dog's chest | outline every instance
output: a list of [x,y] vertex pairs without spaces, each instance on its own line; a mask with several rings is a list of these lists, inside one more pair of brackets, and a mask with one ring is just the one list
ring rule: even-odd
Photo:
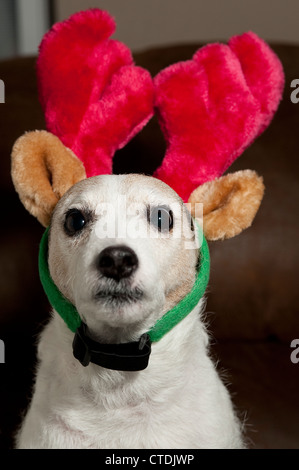
[[[57,422],[57,426],[66,439],[65,447],[72,446],[76,440],[76,447],[91,448],[147,448],[196,447],[196,421],[190,410],[186,410],[186,406],[180,406],[179,400],[175,400],[171,403],[160,403],[147,399],[138,404],[129,401],[118,408],[114,405],[114,409],[105,409],[102,404],[89,402],[82,403],[77,414],[74,408],[64,411]],[[115,400],[119,400],[118,396],[110,397],[111,406]]]
[[[37,375],[35,394],[23,434],[24,438],[22,445],[37,447],[51,448],[178,448],[219,447],[231,447],[231,436],[239,436],[238,425],[235,420],[229,397],[218,376],[211,361],[206,352],[206,338],[194,315],[194,327],[190,336],[195,341],[184,342],[181,348],[170,349],[171,332],[166,340],[154,346],[149,367],[144,371],[133,373],[122,373],[101,369],[91,363],[86,369],[71,356],[69,341],[58,340],[57,335],[53,334],[53,321],[48,326],[42,336],[39,349],[40,366]],[[186,320],[185,326],[193,319],[190,315]],[[177,346],[180,341],[173,341]],[[67,340],[69,334],[66,330]]]

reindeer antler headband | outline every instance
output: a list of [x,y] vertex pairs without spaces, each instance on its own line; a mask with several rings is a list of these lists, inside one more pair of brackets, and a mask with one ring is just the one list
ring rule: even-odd
[[[169,184],[185,201],[204,202],[205,183],[219,177],[268,125],[280,101],[284,81],[281,63],[268,45],[251,32],[232,38],[227,45],[211,44],[199,49],[191,60],[172,65],[161,72],[152,80],[148,71],[135,66],[129,49],[120,42],[109,39],[116,26],[109,13],[96,9],[75,14],[66,21],[56,24],[45,36],[41,44],[37,67],[40,100],[44,110],[48,132],[29,133],[18,140],[13,151],[13,177],[15,185],[26,208],[47,227],[54,206],[63,193],[73,184],[86,176],[111,173],[113,156],[116,150],[124,146],[148,121],[156,110],[167,144],[167,151],[161,166],[153,175]],[[247,218],[237,221],[228,236],[236,234],[249,225],[257,210],[263,193],[261,180],[252,172],[248,171],[237,178],[232,174],[222,178],[221,191],[225,186],[233,198],[237,188],[250,184],[256,189]],[[206,217],[206,231],[209,239],[221,237],[221,232],[209,230],[209,217],[214,218],[215,212]],[[216,216],[221,216],[222,207]],[[242,197],[246,198],[245,190]]]

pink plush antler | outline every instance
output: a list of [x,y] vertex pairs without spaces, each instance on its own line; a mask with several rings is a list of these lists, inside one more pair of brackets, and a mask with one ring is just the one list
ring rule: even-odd
[[112,173],[112,160],[114,152],[126,144],[147,122],[153,114],[153,86],[151,76],[146,70],[135,66],[129,49],[123,43],[108,39],[115,29],[115,22],[107,12],[96,9],[77,13],[68,20],[57,24],[45,36],[41,44],[37,67],[40,99],[45,113],[47,129],[54,134],[82,160],[85,166],[87,176]]
[[156,107],[159,114],[161,126],[168,144],[164,160],[154,175],[168,184],[186,201],[194,189],[205,182],[220,176],[258,135],[268,126],[280,101],[284,82],[283,70],[278,58],[265,42],[251,32],[232,38],[228,45],[212,44],[202,48],[195,53],[192,60],[175,64],[160,72],[155,79],[156,95]]

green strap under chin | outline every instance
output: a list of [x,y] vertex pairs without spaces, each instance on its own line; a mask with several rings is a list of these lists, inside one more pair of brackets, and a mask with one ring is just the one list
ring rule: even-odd
[[[208,246],[205,238],[199,226],[198,225],[199,235],[202,235],[202,244],[200,250],[200,256],[199,271],[192,289],[177,305],[166,313],[154,326],[148,333],[152,342],[157,342],[192,311],[198,303],[205,291],[209,280],[210,266],[210,259]],[[81,319],[75,307],[61,293],[50,276],[48,264],[48,242],[49,226],[44,233],[40,243],[39,256],[38,262],[40,279],[45,292],[51,305],[59,314],[63,319],[71,331],[75,333],[81,323]]]
[[67,300],[61,293],[52,279],[50,275],[48,264],[48,243],[49,227],[45,230],[40,243],[38,265],[40,278],[42,285],[50,303],[63,319],[71,331],[75,333],[81,323],[81,319],[74,305]]

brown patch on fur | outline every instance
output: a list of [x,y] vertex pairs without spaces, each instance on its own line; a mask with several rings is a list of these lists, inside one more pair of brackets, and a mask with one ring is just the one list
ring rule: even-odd
[[[206,183],[198,187],[191,195],[188,202],[192,204],[199,203],[203,203],[203,227],[205,236],[209,240],[214,240],[230,238],[240,233],[251,225],[259,207],[264,193],[264,186],[262,178],[257,175],[254,171],[248,170],[243,170],[222,177]],[[194,207],[192,207],[192,214],[194,214]]]
[[194,274],[192,273],[188,279],[184,279],[184,281],[178,286],[173,290],[170,291],[166,296],[166,304],[167,308],[166,309],[167,311],[174,307],[176,305],[191,291],[195,281],[195,271],[194,269]]
[[52,213],[58,201],[69,188],[82,179],[86,178],[85,170],[81,161],[68,149],[67,149],[57,137],[45,131],[35,131],[27,133],[18,139],[15,143],[12,152],[12,178],[16,189],[22,202],[27,210],[38,219],[43,226],[48,227]]
[[184,246],[184,239],[182,239],[181,244],[177,251],[176,255],[173,259],[169,270],[171,274],[171,278],[168,284],[170,287],[166,294],[166,296],[164,308],[165,312],[169,310],[179,303],[192,289],[196,278],[196,268],[198,260],[198,249],[186,249]]

